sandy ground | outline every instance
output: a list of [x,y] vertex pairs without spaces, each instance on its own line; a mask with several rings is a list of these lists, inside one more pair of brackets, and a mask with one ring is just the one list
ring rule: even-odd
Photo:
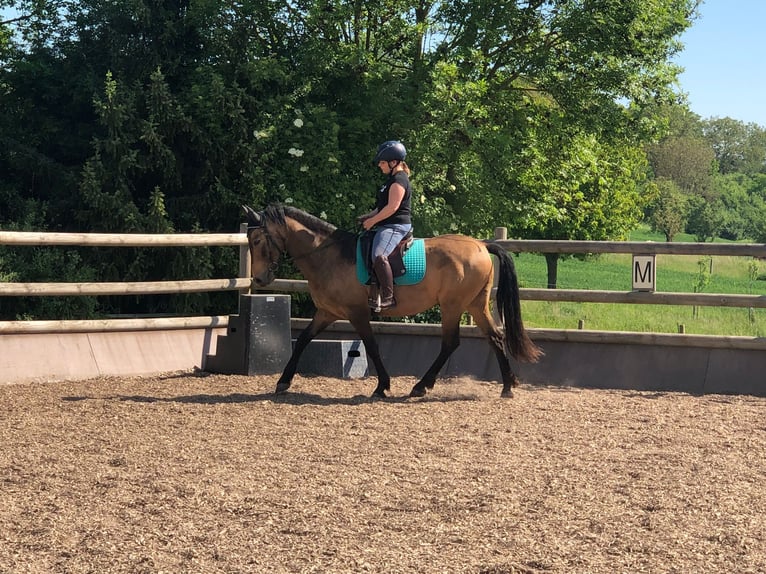
[[514,399],[499,399],[500,386],[464,379],[441,381],[425,399],[405,399],[416,379],[395,378],[391,400],[369,400],[376,381],[296,377],[291,394],[277,397],[271,394],[277,377],[250,377],[183,373],[149,378],[109,379],[0,386],[0,573],[213,573],[288,572],[561,573],[766,572],[766,399],[744,396],[711,396],[520,386]]

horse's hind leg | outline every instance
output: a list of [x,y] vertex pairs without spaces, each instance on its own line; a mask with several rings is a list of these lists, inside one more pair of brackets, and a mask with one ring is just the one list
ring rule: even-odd
[[431,366],[416,385],[412,389],[410,393],[410,397],[420,397],[425,396],[427,389],[432,389],[435,383],[436,377],[448,359],[458,347],[460,343],[459,334],[459,320],[461,313],[446,313],[442,308],[442,342],[439,354]]
[[489,307],[487,303],[483,302],[469,307],[469,311],[474,318],[476,324],[486,336],[491,347],[497,359],[501,374],[503,386],[501,397],[508,398],[513,398],[513,392],[512,388],[518,385],[518,380],[516,376],[513,372],[505,348],[505,336],[503,332],[495,323],[489,311]]

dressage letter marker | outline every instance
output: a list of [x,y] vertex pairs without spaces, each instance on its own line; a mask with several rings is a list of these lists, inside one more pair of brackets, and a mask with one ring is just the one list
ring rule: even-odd
[[634,291],[647,291],[654,292],[656,279],[656,255],[633,255],[632,274],[632,287]]

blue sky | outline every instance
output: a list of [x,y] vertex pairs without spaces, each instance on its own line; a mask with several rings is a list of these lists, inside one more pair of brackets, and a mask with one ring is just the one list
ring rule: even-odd
[[683,52],[674,60],[686,70],[679,78],[681,91],[687,94],[690,109],[704,119],[712,117],[728,117],[748,123],[752,122],[766,128],[766,0],[705,0],[700,9],[701,15],[680,39],[685,45]]

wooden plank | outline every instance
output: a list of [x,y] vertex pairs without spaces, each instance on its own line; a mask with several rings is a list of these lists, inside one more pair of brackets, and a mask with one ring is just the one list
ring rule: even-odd
[[622,253],[635,254],[702,255],[766,257],[766,244],[722,243],[671,243],[637,242],[583,241],[551,240],[498,240],[492,242],[496,243],[510,252],[586,254],[593,253]]
[[88,283],[0,283],[0,296],[91,296],[180,293],[218,291],[248,290],[252,280],[248,278],[231,279],[188,280],[180,281]]
[[0,245],[24,245],[31,246],[54,245],[138,247],[162,247],[223,246],[230,245],[234,246],[247,245],[246,235],[238,233],[214,234],[118,234],[96,233],[59,233],[37,232],[20,232],[0,231]]
[[100,332],[141,331],[148,330],[168,330],[221,327],[228,326],[229,316],[198,316],[194,317],[174,317],[150,318],[82,320],[0,321],[0,335],[9,334],[42,333],[67,333]]
[[308,281],[299,279],[277,279],[267,286],[259,287],[254,285],[253,288],[259,291],[295,292],[309,292]]

